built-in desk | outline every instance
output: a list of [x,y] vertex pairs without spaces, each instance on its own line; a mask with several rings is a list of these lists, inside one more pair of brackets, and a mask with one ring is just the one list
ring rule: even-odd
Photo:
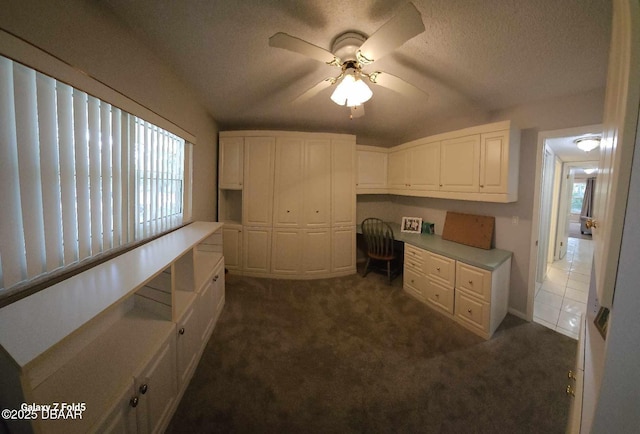
[[[440,235],[422,234],[402,232],[399,223],[389,223],[394,232],[395,241],[404,243],[404,264],[403,287],[405,291],[434,309],[453,319],[475,333],[487,339],[491,337],[506,315],[508,307],[511,261],[512,253],[501,249],[480,249],[445,240]],[[361,226],[356,229],[361,234]]]

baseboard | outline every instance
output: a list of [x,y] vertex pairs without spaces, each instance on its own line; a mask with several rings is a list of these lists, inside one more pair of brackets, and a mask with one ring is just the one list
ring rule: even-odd
[[513,315],[526,321],[530,322],[527,318],[526,314],[518,310],[514,309],[510,307],[507,312]]

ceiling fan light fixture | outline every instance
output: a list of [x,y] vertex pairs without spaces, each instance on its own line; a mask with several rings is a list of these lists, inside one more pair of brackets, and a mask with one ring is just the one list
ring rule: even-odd
[[353,107],[358,106],[369,100],[373,94],[371,90],[361,78],[351,73],[347,73],[342,79],[331,96],[331,100],[338,105],[345,105],[349,107]]
[[589,152],[599,147],[601,139],[600,137],[584,137],[575,140],[576,146],[580,149],[586,152]]

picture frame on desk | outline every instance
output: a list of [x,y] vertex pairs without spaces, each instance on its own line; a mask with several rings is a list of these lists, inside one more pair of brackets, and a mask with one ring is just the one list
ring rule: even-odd
[[414,217],[402,217],[401,232],[414,233],[421,233],[422,227],[422,218]]
[[423,220],[422,224],[422,228],[421,233],[426,234],[431,234],[431,235],[435,234],[435,224],[430,222],[424,222]]

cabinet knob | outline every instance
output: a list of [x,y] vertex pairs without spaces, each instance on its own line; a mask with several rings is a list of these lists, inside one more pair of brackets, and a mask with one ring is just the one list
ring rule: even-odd
[[439,294],[435,294],[435,297],[439,299]]
[[414,279],[411,279],[411,283],[414,283]]
[[317,213],[319,213],[319,210],[314,211]]
[[443,187],[443,184],[439,184],[440,187]]
[[436,269],[439,273],[441,269],[440,268],[440,267],[437,267]]
[[184,335],[185,331],[184,327],[183,327],[179,329],[179,333],[180,335]]
[[215,282],[219,279],[219,275],[215,275],[213,279],[213,282]]
[[147,391],[148,389],[148,385],[146,384],[142,384],[139,388],[140,393],[144,395]]
[[473,281],[471,280],[468,281],[469,285],[473,285]]
[[574,372],[571,370],[569,370],[567,375],[569,379],[576,380],[576,376]]
[[290,213],[290,210],[286,210],[286,213]]
[[468,309],[467,311],[470,315],[472,313],[472,309]]
[[129,402],[129,405],[134,408],[137,407],[137,406],[139,402],[139,398],[136,396],[134,397],[132,397]]
[[570,385],[568,385],[566,389],[566,394],[570,396],[575,396],[575,392],[574,388]]
[[480,185],[480,188],[484,188],[484,185]]

